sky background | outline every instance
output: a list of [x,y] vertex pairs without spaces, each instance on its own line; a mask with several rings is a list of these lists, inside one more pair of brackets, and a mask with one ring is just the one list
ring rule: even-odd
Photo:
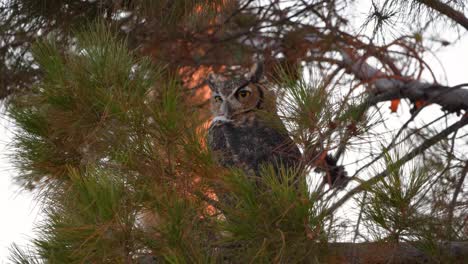
[[11,243],[15,242],[19,244],[25,244],[32,236],[34,223],[38,221],[40,217],[38,213],[39,211],[39,205],[34,201],[33,197],[30,193],[22,191],[13,183],[13,175],[15,175],[15,171],[10,163],[10,157],[12,152],[10,143],[14,132],[12,124],[7,120],[3,114],[0,114],[0,210],[1,214],[0,219],[0,264],[8,263],[9,248]]
[[[40,206],[30,193],[20,191],[13,181],[13,177],[16,173],[10,162],[12,152],[10,143],[14,132],[14,128],[11,123],[5,117],[0,109],[0,211],[2,214],[0,217],[0,264],[8,263],[9,248],[13,242],[23,246],[28,244],[27,242],[34,237],[33,226],[41,220],[40,211]],[[439,81],[444,84],[455,85],[468,82],[468,34],[465,33],[461,40],[455,44],[442,48],[434,54],[429,54],[425,58],[435,73]],[[456,37],[456,33],[448,31],[444,31],[445,38],[453,41]],[[396,115],[406,116],[407,113],[403,113],[401,108]]]

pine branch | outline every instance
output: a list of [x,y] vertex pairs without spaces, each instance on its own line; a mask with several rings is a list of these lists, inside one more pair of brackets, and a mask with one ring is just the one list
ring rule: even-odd
[[[373,89],[368,91],[373,94],[369,103],[376,104],[379,102],[405,98],[415,102],[417,101],[434,103],[442,106],[442,109],[450,112],[468,111],[468,89],[464,89],[468,84],[462,84],[451,87],[442,85],[437,83],[430,83],[410,78],[401,74],[390,57],[381,54],[375,55],[385,64],[391,66],[393,73],[389,75],[370,65],[365,60],[370,56],[358,56],[354,44],[366,50],[380,50],[372,45],[363,46],[364,44],[358,41],[355,43],[348,43],[345,41],[351,41],[346,33],[339,32],[335,32],[339,37],[322,34],[313,29],[311,33],[305,34],[302,44],[309,46],[311,52],[313,53],[312,60],[334,64],[345,69],[363,83],[373,84]],[[255,47],[266,46],[269,48],[274,48],[279,45],[279,41],[271,38],[259,36],[251,39],[249,46]],[[332,59],[323,55],[322,53],[337,50],[341,55],[341,59]],[[327,50],[317,50],[317,46],[323,46],[326,45]],[[332,39],[337,42],[331,44],[328,42]]]
[[[400,264],[429,263],[441,263],[444,261],[450,261],[450,263],[463,263],[468,257],[468,242],[448,242],[439,245],[440,252],[432,252],[436,256],[431,256],[424,252],[416,248],[413,244],[407,243],[392,244],[388,243],[362,243],[358,244],[350,243],[331,243],[328,247],[329,251],[325,263],[332,263],[336,264],[341,263],[371,264],[378,263],[396,263]],[[435,259],[440,257],[443,259]]]
[[343,65],[361,81],[374,84],[375,88],[374,95],[371,101],[372,105],[379,102],[397,99],[407,98],[413,101],[429,101],[441,105],[443,109],[452,112],[458,112],[462,110],[468,111],[468,89],[460,89],[468,84],[459,85],[452,87],[448,87],[438,84],[433,84],[424,82],[417,80],[407,81],[403,81],[403,76],[395,77],[389,77],[385,74],[367,63],[364,58],[359,57],[350,50],[339,49],[343,59]]
[[468,18],[461,12],[454,9],[450,6],[438,0],[415,0],[418,2],[426,6],[431,9],[436,11],[444,15],[462,26],[466,29],[468,30]]
[[[462,119],[453,124],[434,136],[428,139],[427,140],[397,161],[395,162],[395,166],[400,166],[411,160],[435,144],[444,139],[449,135],[459,129],[468,124],[468,116],[464,116]],[[362,192],[388,175],[390,170],[388,167],[387,169],[368,180],[363,182],[359,185],[347,193],[339,200],[329,208],[326,212],[327,215],[331,214],[335,211],[356,194]]]
[[[390,263],[406,264],[431,263],[441,263],[441,261],[449,261],[454,264],[463,263],[468,257],[468,242],[449,242],[438,245],[440,251],[427,253],[415,247],[413,244],[407,243],[392,244],[388,243],[331,243],[327,245],[327,253],[320,263],[339,264],[348,264],[346,263],[361,264]],[[154,264],[159,263],[156,256],[148,255],[138,259],[137,263],[144,264]],[[310,257],[310,263],[317,263],[316,255]]]

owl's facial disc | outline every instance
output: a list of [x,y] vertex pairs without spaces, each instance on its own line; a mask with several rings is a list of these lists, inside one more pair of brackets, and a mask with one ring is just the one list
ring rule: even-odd
[[258,109],[261,109],[264,95],[262,89],[257,85],[245,80],[239,80],[235,81],[231,80],[220,85],[221,88],[212,90],[211,104],[213,113],[215,117],[214,121],[228,122],[238,118],[247,113],[252,112]]

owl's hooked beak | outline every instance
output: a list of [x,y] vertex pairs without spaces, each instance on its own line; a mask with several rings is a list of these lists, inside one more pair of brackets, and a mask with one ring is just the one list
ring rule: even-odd
[[232,109],[227,102],[223,102],[221,105],[220,109],[221,111],[218,116],[215,117],[212,121],[212,123],[216,123],[218,122],[223,123],[230,122],[232,121],[231,116],[232,118]]
[[223,102],[221,105],[220,110],[221,108],[221,112],[219,116],[223,116],[226,120],[231,120],[233,112],[232,108],[229,104],[228,102]]

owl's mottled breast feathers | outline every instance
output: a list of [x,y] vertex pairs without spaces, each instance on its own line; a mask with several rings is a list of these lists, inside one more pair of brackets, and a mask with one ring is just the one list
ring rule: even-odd
[[212,124],[209,131],[208,140],[211,150],[215,152],[216,160],[223,166],[240,168],[247,172],[253,172],[258,175],[262,165],[271,164],[275,168],[279,168],[280,164],[286,168],[290,168],[298,165],[301,157],[300,151],[288,135],[280,132],[274,128],[263,124],[261,120],[256,120],[242,124],[238,124],[231,122],[221,122]]

